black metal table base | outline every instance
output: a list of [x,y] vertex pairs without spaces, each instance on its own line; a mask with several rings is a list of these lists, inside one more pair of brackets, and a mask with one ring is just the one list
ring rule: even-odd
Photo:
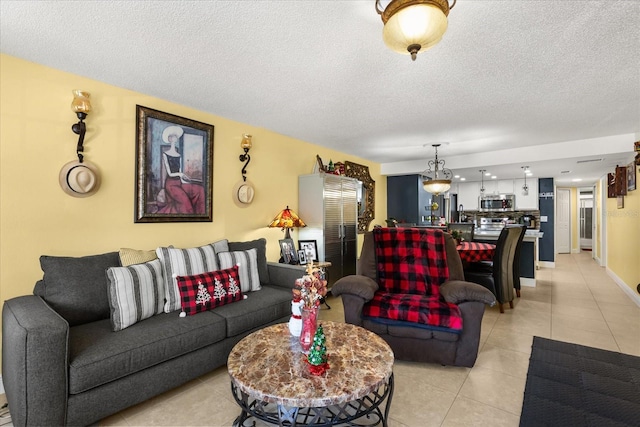
[[[250,419],[255,418],[279,426],[312,426],[316,427],[343,424],[351,426],[388,426],[388,415],[394,390],[394,378],[392,373],[388,381],[375,391],[359,399],[341,404],[324,407],[289,407],[284,405],[267,403],[253,398],[242,391],[232,382],[231,388],[234,398],[243,411],[236,419],[233,424],[234,427],[242,427],[255,426],[255,422]],[[384,404],[384,411],[380,408]]]

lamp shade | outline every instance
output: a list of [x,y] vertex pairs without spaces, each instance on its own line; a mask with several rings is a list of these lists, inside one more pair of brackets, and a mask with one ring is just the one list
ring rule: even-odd
[[90,95],[88,92],[80,90],[73,90],[72,92],[74,96],[71,106],[72,111],[76,113],[89,113],[92,109],[90,101]]
[[411,55],[412,60],[416,59],[418,52],[428,50],[440,41],[448,26],[448,21],[447,17],[451,8],[455,5],[456,0],[449,6],[449,0],[392,0],[384,10],[380,10],[380,0],[376,0],[376,11],[380,14],[384,24],[383,35],[383,40],[389,48],[399,53]]
[[437,180],[423,180],[423,186],[424,190],[435,195],[438,195],[445,192],[449,190],[451,186],[451,180],[445,179],[439,179]]
[[301,227],[307,227],[303,220],[298,217],[297,213],[287,207],[278,214],[267,227],[274,228],[280,228],[285,229]]

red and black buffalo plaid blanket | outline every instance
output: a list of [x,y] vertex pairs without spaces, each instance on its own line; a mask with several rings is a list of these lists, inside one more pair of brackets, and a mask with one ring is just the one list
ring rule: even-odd
[[462,331],[462,317],[457,305],[446,302],[439,292],[439,286],[448,279],[449,273],[446,258],[445,244],[443,231],[435,229],[401,228],[379,228],[373,230],[379,288],[372,300],[363,307],[363,316],[402,322],[411,322],[439,329]]

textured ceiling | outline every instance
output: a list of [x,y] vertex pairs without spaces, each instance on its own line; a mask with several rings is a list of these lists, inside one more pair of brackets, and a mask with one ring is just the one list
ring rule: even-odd
[[[630,162],[632,142],[640,137],[640,1],[503,1],[459,0],[449,15],[449,28],[442,41],[431,50],[419,54],[416,61],[391,51],[382,42],[382,23],[374,8],[374,0],[360,1],[17,1],[1,0],[0,5],[0,49],[4,53],[150,95],[382,163],[384,172],[392,174],[420,172],[433,155],[432,143],[443,143],[439,154],[456,173],[479,181],[478,168],[487,168],[502,178],[521,177],[521,165],[529,165],[536,176],[554,176],[560,185],[582,177],[587,185],[619,163]],[[576,157],[603,161],[578,164]]]

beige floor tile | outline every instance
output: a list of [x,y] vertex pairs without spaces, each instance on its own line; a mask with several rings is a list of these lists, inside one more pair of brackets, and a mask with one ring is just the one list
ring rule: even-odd
[[550,336],[551,328],[551,315],[539,312],[533,312],[533,313],[524,311],[520,312],[516,310],[510,311],[505,310],[505,313],[499,318],[494,327],[493,332],[497,329],[507,329],[516,332],[528,335],[535,335],[548,338]]
[[502,373],[490,369],[478,367],[474,367],[470,373],[461,390],[459,396],[463,397],[483,403],[508,412],[515,415],[520,415],[524,392],[525,378]]
[[491,332],[485,344],[502,348],[521,352],[530,355],[534,334],[526,334],[516,331],[508,329],[494,328]]
[[598,348],[613,351],[619,351],[619,348],[611,333],[600,333],[578,329],[569,324],[565,324],[557,322],[552,325],[552,339],[562,341],[574,343],[586,346]]
[[[98,423],[98,426],[103,427],[118,427],[129,426],[129,424],[123,416],[119,413],[114,415],[106,418],[102,420]],[[8,425],[2,425],[2,427],[8,427]]]
[[413,381],[426,383],[457,394],[472,368],[449,366],[443,366],[436,364],[421,363],[401,361],[394,362],[394,374],[397,378],[402,376],[404,384],[409,384]]
[[495,371],[521,377],[526,379],[529,363],[530,355],[519,351],[505,349],[487,344],[481,350],[478,356],[475,366],[483,368],[491,369]]
[[610,334],[611,331],[606,321],[602,318],[591,318],[567,315],[563,313],[558,313],[553,315],[552,320],[552,332],[553,330],[553,325],[566,325],[584,331],[588,331],[606,334]]
[[552,316],[557,314],[589,319],[595,319],[604,320],[602,313],[599,308],[594,308],[578,307],[566,305],[558,304],[552,304]]
[[390,417],[396,421],[409,426],[440,426],[448,412],[456,397],[456,394],[431,385],[417,379],[405,376],[397,376],[395,384],[395,389],[390,411]]
[[470,399],[458,396],[454,402],[441,427],[466,427],[470,426],[479,427],[517,427],[519,424],[519,416]]

